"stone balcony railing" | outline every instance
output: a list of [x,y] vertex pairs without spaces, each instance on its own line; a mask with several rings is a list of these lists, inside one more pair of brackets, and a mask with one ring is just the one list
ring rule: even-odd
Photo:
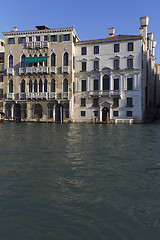
[[19,100],[36,99],[56,99],[54,100],[68,99],[68,92],[63,92],[59,93],[53,92],[29,92],[25,93],[20,93],[16,94],[12,93],[7,93],[5,96],[6,100]]
[[7,71],[7,75],[14,75],[14,68],[8,68]]
[[111,97],[116,96],[120,96],[121,94],[120,95],[120,90],[96,90],[94,91],[89,91],[89,97],[103,97],[107,96]]
[[56,74],[56,67],[54,66],[50,67],[49,68],[49,73],[52,74],[52,73]]
[[19,75],[34,74],[39,74],[39,73],[43,74],[47,74],[48,72],[48,67],[28,67],[24,68],[19,68]]
[[47,41],[38,41],[36,42],[26,42],[26,47],[27,49],[42,48],[48,48],[49,46],[49,42]]
[[62,66],[62,73],[69,73],[69,68],[70,70],[69,66]]

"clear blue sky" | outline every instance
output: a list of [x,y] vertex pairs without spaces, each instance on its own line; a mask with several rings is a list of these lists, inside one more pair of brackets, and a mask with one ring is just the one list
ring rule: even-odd
[[[159,15],[160,9],[160,1],[156,0],[149,1],[139,0],[130,1],[126,0],[110,0],[112,1],[104,0],[78,0],[80,1],[72,0],[25,0],[27,1],[19,0],[5,0],[1,1],[0,26],[0,32],[11,31],[15,25],[20,30],[34,30],[36,25],[46,25],[52,28],[65,27],[69,27],[74,25],[78,35],[81,40],[101,38],[108,36],[108,27],[115,27],[116,31],[115,34],[131,34],[135,35],[139,34],[140,21],[140,17],[148,15],[150,20],[149,23],[148,32],[154,32],[154,38],[157,42],[156,52],[157,62],[160,63],[160,19]],[[4,38],[1,33],[0,37]]]

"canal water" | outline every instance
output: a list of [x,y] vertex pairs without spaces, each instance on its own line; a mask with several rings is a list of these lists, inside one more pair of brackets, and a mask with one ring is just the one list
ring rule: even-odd
[[74,124],[20,123],[0,123],[0,239],[5,240],[123,240],[160,240],[160,121],[152,124],[126,125],[108,125]]

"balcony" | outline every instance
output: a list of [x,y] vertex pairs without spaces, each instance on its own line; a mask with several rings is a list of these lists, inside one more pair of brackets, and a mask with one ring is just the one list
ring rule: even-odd
[[48,67],[26,67],[24,72],[27,74],[43,74],[41,73],[47,74],[48,72]]
[[90,91],[89,93],[89,97],[99,97],[100,95],[100,91],[98,90],[94,90],[96,91]]
[[26,68],[19,68],[19,75],[24,75],[26,71]]
[[55,99],[56,97],[56,93],[54,92],[50,92],[49,95],[49,99]]
[[7,92],[6,97],[8,100],[13,100],[14,98],[14,93],[8,93]]
[[39,41],[35,42],[28,42],[26,43],[26,47],[27,49],[42,48],[48,48],[49,46],[49,42],[47,41]]
[[102,97],[109,96],[109,90],[103,90],[102,89],[101,94]]
[[56,74],[56,67],[54,66],[50,67],[49,68],[49,73],[51,74],[53,74],[51,73]]
[[62,66],[62,73],[69,73],[69,66]]
[[43,93],[45,92],[35,92],[33,93],[26,93],[26,98],[29,99],[48,99],[48,93],[47,92]]
[[26,99],[26,93],[19,93],[19,99]]
[[14,75],[14,68],[8,68],[7,71],[7,75]]
[[61,95],[61,99],[68,99],[68,92],[62,92]]
[[110,90],[110,94],[109,92],[110,96],[120,96],[120,91],[118,90]]

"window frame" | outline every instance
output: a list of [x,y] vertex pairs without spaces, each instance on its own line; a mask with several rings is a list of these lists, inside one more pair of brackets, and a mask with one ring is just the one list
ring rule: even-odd
[[99,54],[99,46],[94,46],[94,54]]
[[120,52],[120,44],[114,44],[114,53]]

